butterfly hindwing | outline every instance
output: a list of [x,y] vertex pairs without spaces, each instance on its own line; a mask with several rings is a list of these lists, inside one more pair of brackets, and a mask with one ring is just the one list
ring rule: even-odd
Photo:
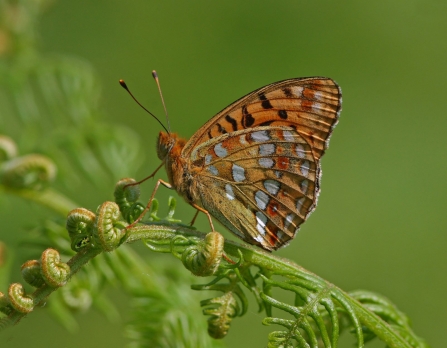
[[239,237],[252,244],[257,244],[268,250],[276,249],[288,243],[294,236],[300,225],[314,209],[319,191],[319,178],[320,168],[308,143],[294,128],[281,126],[258,127],[224,134],[209,140],[198,146],[192,151],[190,161],[198,169],[194,171],[202,206]]

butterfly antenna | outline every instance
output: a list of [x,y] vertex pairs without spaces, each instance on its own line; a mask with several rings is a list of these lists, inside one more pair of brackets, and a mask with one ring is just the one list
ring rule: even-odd
[[165,112],[168,128],[170,131],[170,126],[167,109],[165,104],[161,89],[157,73],[154,69],[152,72],[152,75],[155,80],[157,84],[158,89],[160,94],[161,99]]
[[[153,117],[154,117],[168,134],[170,134],[170,132],[155,115],[144,107],[134,96],[129,89],[124,81],[123,79],[119,80],[120,85],[124,88],[138,105]],[[169,128],[169,124],[168,122],[168,126]]]

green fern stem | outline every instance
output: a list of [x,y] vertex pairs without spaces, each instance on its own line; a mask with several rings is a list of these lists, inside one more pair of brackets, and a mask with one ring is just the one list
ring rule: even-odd
[[[70,269],[67,279],[69,279],[73,276],[86,264],[96,256],[101,253],[101,249],[85,248],[87,249],[82,250],[70,259],[67,263]],[[27,295],[28,298],[32,299],[32,306],[29,306],[34,308],[44,302],[47,297],[54,291],[59,288],[49,285],[45,284],[37,289],[31,294]],[[17,324],[27,313],[21,312],[14,309],[8,316],[1,319],[0,322],[0,331],[10,326]]]
[[[240,244],[232,241],[226,240],[224,250],[227,255],[236,258],[240,258],[241,253],[245,263],[257,266],[265,272],[270,272],[304,279],[313,284],[320,284],[330,289],[332,296],[336,298],[340,301],[347,301],[349,306],[355,311],[355,315],[362,325],[371,331],[391,348],[411,348],[411,346],[386,323],[374,313],[368,310],[356,300],[334,285],[300,266],[287,259],[279,257],[253,246]],[[126,239],[128,243],[143,239],[149,239],[152,241],[162,241],[171,240],[180,235],[187,237],[198,237],[204,239],[207,234],[178,225],[159,222],[161,223],[146,225],[140,225],[129,229]]]
[[[255,266],[262,269],[263,273],[281,275],[291,279],[299,279],[313,287],[324,288],[325,292],[329,291],[334,298],[346,308],[352,308],[354,317],[365,327],[377,336],[391,348],[410,348],[411,346],[380,318],[342,290],[321,278],[289,260],[279,257],[253,246],[240,244],[226,239],[224,243],[224,251],[227,256],[243,262],[243,266],[238,268],[238,272],[244,273],[248,267]],[[165,221],[161,221],[154,223],[137,225],[126,230],[121,242],[131,243],[140,240],[150,240],[152,244],[159,242],[161,246],[179,239],[179,236],[205,241],[207,234],[184,226]],[[105,250],[91,245],[79,250],[77,254],[67,262],[68,268],[67,280],[79,271],[82,267],[96,256]],[[29,295],[23,294],[28,307],[35,307],[43,302],[57,287],[45,284]],[[17,323],[31,310],[24,311],[12,310],[7,317],[0,319],[0,330]],[[361,331],[357,333],[359,347],[363,347],[363,339]],[[164,252],[172,252],[172,244],[170,248],[153,248],[153,250]],[[261,295],[263,301],[268,303],[267,293]],[[254,289],[249,283],[244,283],[246,287]],[[228,267],[235,269],[239,264]],[[32,298],[32,306],[28,302]],[[242,278],[249,279],[245,274]],[[254,294],[257,298],[260,294]],[[269,279],[263,277],[264,281]],[[122,243],[117,243],[117,247]],[[272,301],[270,305],[275,305]],[[356,325],[358,329],[361,325]]]

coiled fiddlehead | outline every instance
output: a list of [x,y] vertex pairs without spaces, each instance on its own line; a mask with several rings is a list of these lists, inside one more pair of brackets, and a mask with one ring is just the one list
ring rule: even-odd
[[[211,290],[223,292],[224,295],[201,301],[201,306],[204,307],[203,314],[206,315],[210,315],[208,322],[208,333],[214,338],[221,338],[225,337],[229,330],[231,322],[235,317],[244,315],[248,308],[248,300],[245,295],[239,284],[239,280],[236,274],[233,270],[225,270],[222,268],[223,273],[210,283],[201,285],[197,284],[192,285],[191,288],[195,290]],[[224,279],[228,280],[227,284],[218,282]],[[238,303],[237,299],[239,300],[240,304]]]
[[14,283],[9,286],[8,292],[9,302],[14,309],[19,312],[24,313],[28,313],[32,311],[34,307],[34,302],[32,297],[26,295],[24,289],[22,285],[18,283]]
[[70,269],[69,265],[61,261],[59,252],[51,248],[46,250],[42,254],[40,262],[41,266],[41,273],[46,283],[47,284],[52,287],[60,287],[64,285],[67,281],[69,277],[70,273]]
[[118,204],[111,202],[105,202],[98,208],[93,237],[96,245],[100,246],[103,251],[111,251],[118,247],[124,240],[126,223],[119,219],[121,215]]
[[39,190],[46,186],[49,182],[53,181],[56,175],[56,167],[51,160],[44,156],[36,154],[31,154],[11,159],[3,163],[0,168],[0,183],[11,189],[26,189]]
[[203,315],[209,315],[208,324],[208,332],[210,336],[216,339],[220,339],[226,336],[229,330],[232,319],[241,314],[241,310],[233,292],[226,292],[224,295],[210,299],[201,301],[201,306],[206,307],[203,311]]
[[15,143],[11,138],[4,135],[0,135],[0,163],[11,159],[17,156],[18,150],[17,152],[17,147]]
[[60,289],[62,298],[64,302],[64,304],[68,306],[71,310],[82,310],[80,311],[87,310],[91,305],[93,300],[89,289],[83,288],[79,283],[75,281],[75,278]]
[[22,276],[26,282],[36,288],[41,287],[44,283],[45,285],[45,281],[42,276],[41,271],[41,265],[39,261],[37,260],[29,260],[22,265],[21,270]]
[[137,201],[140,196],[140,189],[139,185],[131,185],[137,182],[131,178],[124,178],[119,181],[115,186],[114,197],[115,197],[115,201],[118,205],[124,219],[129,223],[133,223],[141,214],[144,210],[144,206]]
[[66,222],[66,228],[68,232],[69,236],[71,240],[71,249],[76,252],[77,252],[87,246],[90,246],[92,241],[92,231],[94,224],[96,220],[96,215],[92,212],[86,209],[82,208],[78,208],[73,210],[68,214]]
[[206,235],[204,240],[199,242],[196,244],[186,248],[183,252],[181,258],[185,267],[195,275],[200,276],[209,276],[214,274],[218,268],[222,259],[224,243],[224,238],[219,232],[211,232]]

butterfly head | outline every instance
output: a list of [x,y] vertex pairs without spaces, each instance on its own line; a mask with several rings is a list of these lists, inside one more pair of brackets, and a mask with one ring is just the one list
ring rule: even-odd
[[157,155],[160,160],[165,160],[168,155],[172,157],[180,155],[180,153],[183,148],[185,144],[184,139],[179,138],[177,134],[173,133],[168,133],[161,131],[159,134],[157,142]]
[[157,155],[160,160],[164,160],[170,151],[173,147],[175,143],[175,139],[172,135],[165,132],[160,132],[157,141]]

